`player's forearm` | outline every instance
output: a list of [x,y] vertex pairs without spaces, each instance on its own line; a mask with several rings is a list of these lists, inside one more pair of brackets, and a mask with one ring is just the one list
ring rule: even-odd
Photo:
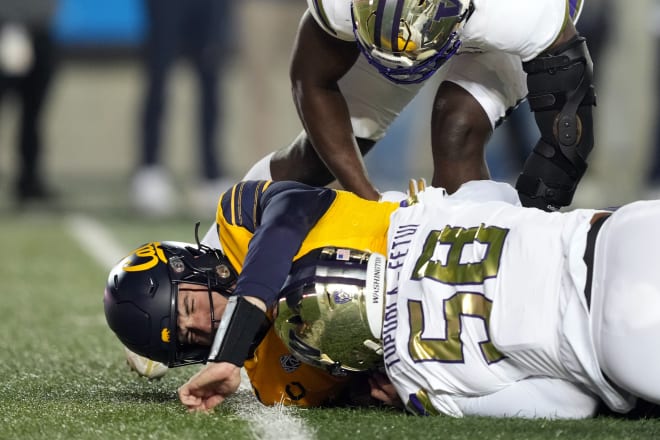
[[354,137],[348,108],[337,82],[348,73],[355,63],[360,53],[356,43],[341,40],[330,35],[317,24],[310,14],[306,14],[302,20],[292,57],[290,75],[294,103],[311,142],[320,158],[345,189],[352,191],[365,198],[377,200],[379,195],[377,191],[369,181],[357,143]]
[[315,86],[306,88],[298,93],[294,93],[296,105],[303,124],[316,151],[319,156],[344,189],[351,191],[366,199],[377,200],[379,196],[378,191],[369,180],[366,169],[353,132],[349,112],[343,97],[338,89],[331,89]]

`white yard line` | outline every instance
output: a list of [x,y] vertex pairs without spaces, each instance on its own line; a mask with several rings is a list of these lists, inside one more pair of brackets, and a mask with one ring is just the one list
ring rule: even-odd
[[118,262],[121,258],[127,254],[130,250],[120,245],[107,228],[106,228],[99,222],[88,216],[77,214],[73,214],[67,217],[66,225],[70,233],[83,249],[101,265],[108,270]]
[[[306,425],[305,421],[300,418],[295,414],[299,409],[279,405],[271,407],[264,406],[257,401],[250,390],[249,381],[243,369],[241,386],[238,393],[230,398],[226,403],[231,406],[237,416],[249,424],[252,435],[258,440],[279,440],[283,438],[290,440],[311,440],[315,438],[315,431]],[[110,231],[100,222],[88,216],[79,214],[74,214],[67,217],[66,226],[70,234],[91,257],[108,270],[130,251],[118,243]]]
[[241,373],[242,379],[239,391],[227,403],[231,405],[237,416],[249,422],[251,433],[255,439],[264,440],[311,440],[316,438],[315,431],[305,423],[306,422],[295,414],[303,409],[285,406],[281,404],[268,407],[258,402],[252,393],[247,375],[243,369]]

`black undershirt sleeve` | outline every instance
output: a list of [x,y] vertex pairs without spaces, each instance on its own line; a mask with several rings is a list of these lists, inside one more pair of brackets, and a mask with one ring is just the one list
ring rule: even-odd
[[273,182],[263,193],[258,202],[258,221],[248,248],[242,271],[237,282],[235,293],[244,296],[253,296],[262,299],[268,308],[276,302],[278,294],[288,275],[293,259],[307,235],[332,204],[336,197],[336,193],[333,189],[313,187],[295,182]]

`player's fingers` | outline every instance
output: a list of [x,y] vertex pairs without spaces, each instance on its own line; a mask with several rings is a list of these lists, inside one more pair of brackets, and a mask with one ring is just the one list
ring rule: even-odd
[[199,404],[201,405],[189,406],[187,406],[187,409],[189,413],[202,412],[204,413],[209,412],[203,404]]
[[372,377],[369,377],[368,380],[370,387],[370,394],[373,398],[383,402],[387,404],[388,397],[386,393],[381,389],[380,385],[376,379]]
[[196,395],[192,393],[189,384],[185,384],[179,388],[178,392],[179,398],[182,404],[186,405],[187,407],[196,406],[200,405],[202,401],[201,397]]
[[371,391],[371,397],[388,405],[391,405],[392,403],[391,399],[389,397],[385,392],[378,388],[372,388]]
[[189,412],[203,412],[207,413],[212,411],[211,410],[224,401],[223,397],[219,395],[212,395],[212,396],[200,399],[199,403],[197,404],[187,406]]
[[211,410],[224,401],[224,397],[216,394],[204,400],[204,406],[207,411]]
[[402,403],[394,386],[389,380],[388,376],[377,373],[368,378],[370,386],[370,391],[371,397],[391,406],[402,407]]
[[181,402],[186,406],[189,412],[206,412],[208,409],[206,403],[208,397],[204,395],[200,395],[190,394],[180,398]]
[[181,403],[189,409],[194,409],[203,405],[203,403],[202,399],[198,398],[193,398],[187,397],[189,398],[180,398]]

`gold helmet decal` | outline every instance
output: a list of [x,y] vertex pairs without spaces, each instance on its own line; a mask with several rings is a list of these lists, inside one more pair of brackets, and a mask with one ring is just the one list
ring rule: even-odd
[[161,340],[166,343],[170,343],[171,341],[170,336],[170,332],[168,328],[162,328],[161,333]]
[[138,264],[130,265],[130,261],[123,265],[123,270],[129,272],[137,272],[151,269],[157,265],[159,261],[163,263],[167,263],[167,259],[163,251],[160,246],[160,242],[151,242],[137,249],[126,258],[128,259],[134,255],[142,260],[147,258],[147,260]]

